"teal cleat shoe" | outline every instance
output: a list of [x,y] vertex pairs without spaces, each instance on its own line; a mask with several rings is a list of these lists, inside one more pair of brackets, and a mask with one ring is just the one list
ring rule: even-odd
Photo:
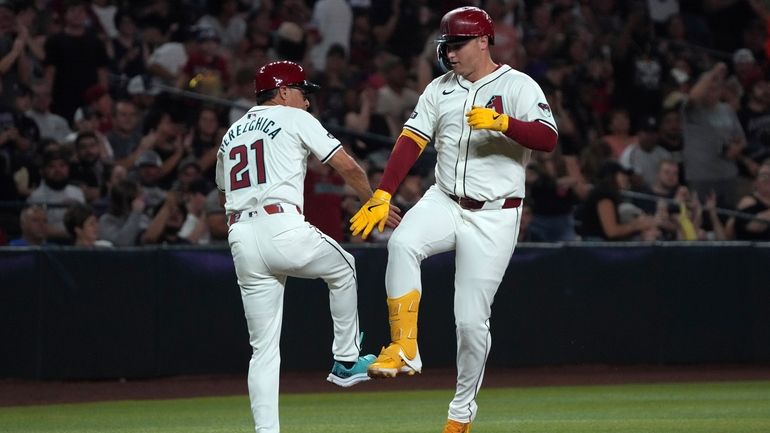
[[367,373],[368,366],[376,360],[376,356],[371,354],[360,357],[350,369],[345,368],[340,362],[335,361],[331,372],[327,378],[328,381],[342,387],[350,387],[361,382],[369,380],[370,378]]

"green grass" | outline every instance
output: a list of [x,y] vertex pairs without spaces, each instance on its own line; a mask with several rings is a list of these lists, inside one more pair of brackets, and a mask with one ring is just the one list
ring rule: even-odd
[[[770,381],[714,383],[483,389],[479,397],[480,412],[472,433],[722,433],[770,433]],[[247,396],[229,397],[134,401],[0,408],[0,432],[100,432],[104,433],[253,432]],[[447,405],[452,395],[451,390],[349,393],[342,390],[333,393],[282,395],[281,404],[282,433],[439,433],[445,420]]]

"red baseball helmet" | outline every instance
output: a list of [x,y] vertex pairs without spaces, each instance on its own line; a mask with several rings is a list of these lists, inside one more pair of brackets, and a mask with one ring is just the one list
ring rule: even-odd
[[492,20],[488,14],[483,10],[476,7],[459,7],[445,14],[441,21],[440,26],[441,37],[435,41],[441,43],[459,41],[473,38],[481,36],[488,36],[490,44],[494,44],[494,25]]
[[307,81],[304,70],[299,64],[289,61],[279,61],[266,64],[257,71],[254,78],[255,92],[257,94],[283,86],[297,87],[301,89],[306,93],[311,93],[321,89],[318,85]]

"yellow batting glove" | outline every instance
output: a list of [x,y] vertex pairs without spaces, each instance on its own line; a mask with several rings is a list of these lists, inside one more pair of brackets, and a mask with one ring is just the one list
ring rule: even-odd
[[362,232],[362,239],[366,239],[376,225],[378,225],[379,232],[383,232],[389,215],[391,194],[383,190],[377,189],[372,196],[359,210],[350,220],[351,224],[350,229],[353,235],[356,236]]
[[508,128],[508,115],[498,113],[490,108],[474,106],[466,115],[468,124],[475,129],[485,129],[505,132]]

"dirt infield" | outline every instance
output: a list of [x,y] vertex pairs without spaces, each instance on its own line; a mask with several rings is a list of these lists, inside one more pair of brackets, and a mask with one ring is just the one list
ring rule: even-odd
[[[158,399],[247,394],[246,376],[188,376],[134,380],[67,381],[40,381],[0,380],[0,406],[34,405],[133,399]],[[607,384],[755,380],[770,380],[770,365],[699,365],[677,366],[618,366],[590,365],[580,366],[492,369],[487,371],[484,383],[484,387],[514,387]],[[454,388],[455,371],[451,369],[426,369],[422,375],[385,380],[370,381],[343,391],[348,392]],[[340,388],[325,381],[327,371],[285,372],[281,378],[281,393],[340,391]]]

